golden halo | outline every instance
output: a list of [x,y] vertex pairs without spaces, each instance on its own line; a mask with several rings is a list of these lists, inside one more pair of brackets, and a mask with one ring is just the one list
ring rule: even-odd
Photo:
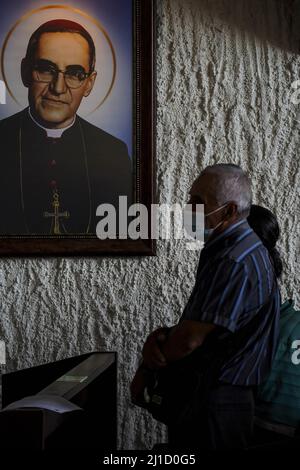
[[116,56],[114,48],[111,40],[107,32],[103,27],[100,22],[88,14],[81,10],[77,8],[72,7],[65,5],[48,5],[31,10],[18,19],[9,31],[5,38],[2,49],[1,56],[1,71],[4,83],[8,92],[15,102],[20,106],[22,106],[21,104],[14,95],[8,84],[5,72],[4,61],[5,52],[9,39],[16,28],[20,24],[34,14],[39,13],[37,12],[52,9],[61,9],[68,10],[80,15],[94,23],[104,36],[110,48],[112,56],[113,64],[113,72],[112,77],[109,88],[104,97],[98,105],[93,109],[88,114],[95,112],[106,100],[110,94],[114,85],[116,76]]

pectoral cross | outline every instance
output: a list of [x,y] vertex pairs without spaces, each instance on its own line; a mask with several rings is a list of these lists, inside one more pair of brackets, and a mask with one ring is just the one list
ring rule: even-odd
[[71,217],[68,211],[60,212],[59,211],[60,208],[59,195],[56,189],[53,193],[53,203],[52,201],[53,212],[44,212],[44,217],[48,218],[49,217],[53,218],[55,223],[51,225],[51,230],[52,234],[56,235],[61,234],[60,227],[60,220],[58,220],[62,217],[67,218]]

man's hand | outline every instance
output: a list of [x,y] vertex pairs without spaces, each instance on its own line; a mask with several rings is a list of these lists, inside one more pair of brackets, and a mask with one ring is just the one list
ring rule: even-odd
[[145,366],[153,370],[159,369],[166,366],[167,362],[165,357],[161,351],[162,346],[167,339],[167,333],[166,328],[159,328],[150,334],[147,339],[145,343],[142,351],[143,359]]
[[138,404],[139,399],[142,399],[142,397],[144,389],[148,382],[148,377],[149,371],[148,373],[145,369],[143,365],[141,365],[137,370],[133,379],[130,386],[131,397],[131,401],[136,404]]

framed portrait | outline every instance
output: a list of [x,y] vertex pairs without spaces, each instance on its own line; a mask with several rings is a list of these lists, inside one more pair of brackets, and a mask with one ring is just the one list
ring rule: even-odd
[[154,93],[154,0],[65,0],[60,5],[47,0],[35,0],[29,3],[16,0],[3,0],[0,22],[1,65],[0,88],[0,140],[1,144],[0,201],[0,256],[41,255],[155,255],[155,243],[151,236],[151,216],[147,234],[139,226],[139,206],[151,212],[155,194],[154,179],[155,162],[154,125],[155,102]]

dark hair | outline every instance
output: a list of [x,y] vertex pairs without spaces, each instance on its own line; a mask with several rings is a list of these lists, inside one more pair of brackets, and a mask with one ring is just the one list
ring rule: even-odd
[[64,19],[56,19],[47,22],[41,25],[32,35],[29,40],[26,53],[26,59],[31,62],[33,61],[36,51],[39,39],[43,33],[67,32],[80,34],[88,43],[90,51],[89,70],[91,73],[94,69],[95,63],[95,47],[94,42],[91,36],[86,29],[82,27],[79,23]]
[[276,244],[278,240],[280,235],[280,231],[278,222],[275,215],[269,210],[263,207],[258,205],[252,204],[249,215],[247,219],[250,226],[262,241],[264,245],[267,249],[273,261],[275,272],[277,277],[281,276],[283,268],[283,265],[279,251],[276,248]]

